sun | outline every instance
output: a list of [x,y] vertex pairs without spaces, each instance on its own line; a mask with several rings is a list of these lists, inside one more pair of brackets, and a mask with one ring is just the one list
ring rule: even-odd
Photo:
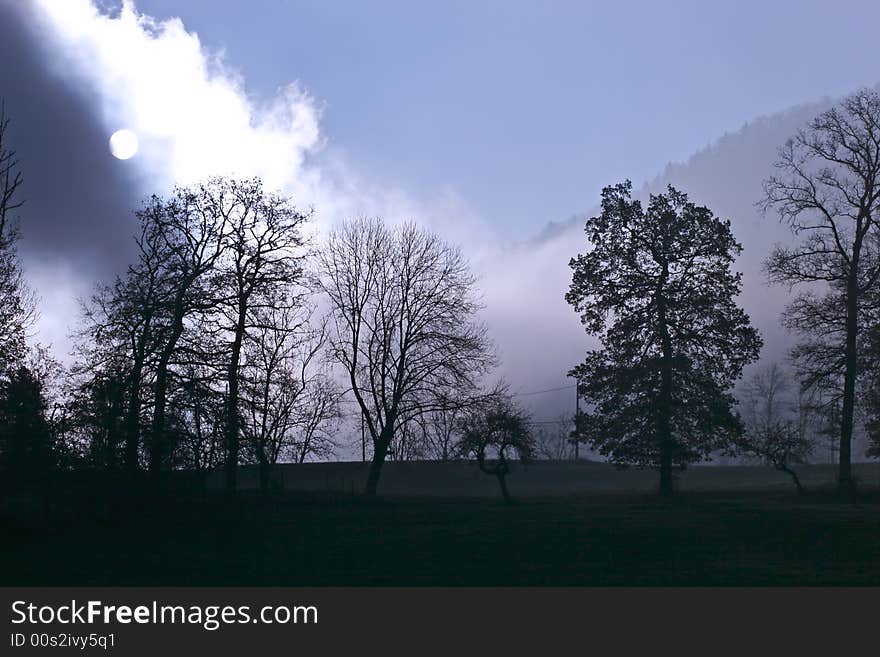
[[136,134],[132,131],[128,129],[120,129],[113,133],[109,140],[109,145],[112,155],[117,158],[123,160],[129,159],[137,153],[138,149],[138,139]]

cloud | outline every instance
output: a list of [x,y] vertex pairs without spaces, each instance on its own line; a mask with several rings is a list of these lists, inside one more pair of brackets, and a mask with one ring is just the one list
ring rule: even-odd
[[319,223],[325,226],[347,216],[363,214],[381,215],[392,221],[415,218],[444,230],[450,237],[469,234],[475,224],[485,226],[453,190],[442,190],[433,198],[421,201],[398,189],[377,186],[348,165],[341,151],[327,152],[321,129],[320,104],[294,79],[266,102],[249,97],[243,76],[225,61],[222,51],[211,51],[177,17],[160,21],[139,12],[132,0],[125,0],[115,12],[100,10],[92,0],[34,0],[33,20],[38,24],[38,34],[56,75],[90,92],[107,135],[124,127],[136,132],[141,148],[133,163],[144,177],[141,187],[151,192],[198,181],[212,175],[259,176],[268,187],[284,190],[300,205],[315,205]]
[[148,171],[155,184],[192,183],[211,175],[261,176],[268,186],[306,194],[318,173],[305,167],[306,156],[320,147],[319,112],[314,100],[294,82],[279,91],[275,98],[262,106],[247,96],[241,76],[226,64],[221,53],[212,53],[202,45],[197,34],[187,31],[179,18],[159,21],[138,12],[133,3],[126,0],[115,14],[101,12],[90,0],[36,0],[35,18],[40,21],[45,43],[54,55],[54,66],[59,75],[73,76],[90,88],[97,98],[101,119],[108,133],[126,127],[137,133],[141,146],[141,167]]

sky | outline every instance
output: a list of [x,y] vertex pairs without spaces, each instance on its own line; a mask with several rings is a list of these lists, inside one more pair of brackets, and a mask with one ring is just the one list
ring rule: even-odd
[[[564,305],[568,260],[584,247],[576,219],[548,238],[544,227],[594,210],[602,187],[629,177],[636,184],[685,181],[701,194],[696,200],[736,215],[750,240],[745,298],[768,327],[777,323],[780,298],[763,294],[756,272],[767,235],[755,230],[753,205],[776,146],[829,99],[880,81],[874,53],[880,2],[819,2],[458,2],[358,2],[255,0],[244,2],[142,0],[124,5],[106,0],[0,0],[0,96],[4,96],[25,178],[22,254],[43,306],[38,336],[64,357],[76,314],[76,298],[123,269],[132,257],[133,211],[145,196],[216,173],[259,175],[302,205],[314,205],[319,232],[348,216],[363,214],[417,220],[463,246],[482,279],[490,328],[499,344],[504,373],[520,391],[565,386],[565,374],[588,346],[574,313]],[[132,128],[140,138],[139,154],[124,162],[109,155],[108,138],[118,128]]]
[[402,187],[414,195],[428,198],[451,187],[504,235],[518,240],[547,223],[593,207],[603,186],[625,177],[638,181],[652,178],[669,161],[681,161],[725,132],[755,117],[828,95],[835,96],[880,79],[875,58],[866,54],[865,44],[875,44],[880,4],[867,0],[844,2],[790,1],[687,2],[467,0],[392,1],[258,0],[251,2],[140,0],[139,8],[157,17],[179,16],[210,47],[223,48],[229,61],[241,69],[252,92],[266,97],[295,78],[323,105],[322,124],[330,146],[345,151],[359,170],[368,170],[380,183]]

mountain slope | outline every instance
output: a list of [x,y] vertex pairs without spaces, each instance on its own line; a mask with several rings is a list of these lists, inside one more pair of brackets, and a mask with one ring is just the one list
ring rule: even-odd
[[[740,301],[765,339],[762,361],[782,360],[795,339],[779,325],[779,315],[790,295],[786,287],[767,286],[761,265],[774,243],[792,241],[791,231],[773,215],[763,216],[756,204],[762,197],[762,181],[771,174],[779,147],[800,128],[833,103],[828,99],[754,120],[693,155],[687,162],[672,164],[636,194],[642,197],[665,190],[668,183],[687,193],[693,202],[710,207],[717,215],[731,220],[734,234],[744,247],[736,268],[743,272],[743,293]],[[563,298],[570,281],[569,259],[587,247],[582,231],[584,217],[578,216],[563,222],[550,223],[535,239],[497,253],[492,259],[480,262],[487,299],[487,320],[500,348],[505,375],[517,390],[526,391],[556,387],[572,383],[565,375],[593,343],[583,330],[575,313]],[[568,390],[523,398],[540,419],[550,419],[561,413],[572,413],[574,392]]]

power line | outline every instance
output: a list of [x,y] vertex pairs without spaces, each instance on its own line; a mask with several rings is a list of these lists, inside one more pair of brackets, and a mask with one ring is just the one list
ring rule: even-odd
[[[512,393],[511,396],[530,396],[577,388],[577,384],[569,385],[563,386],[540,390]],[[351,399],[340,399],[339,402],[344,403],[357,403],[357,400]]]
[[574,385],[569,385],[553,388],[541,390],[515,393],[512,393],[512,396],[528,396],[553,392],[576,388],[578,384],[572,384]]
[[557,424],[571,424],[573,420],[567,419],[561,419],[559,420],[543,420],[535,421],[531,420],[526,423],[528,424],[536,425]]

